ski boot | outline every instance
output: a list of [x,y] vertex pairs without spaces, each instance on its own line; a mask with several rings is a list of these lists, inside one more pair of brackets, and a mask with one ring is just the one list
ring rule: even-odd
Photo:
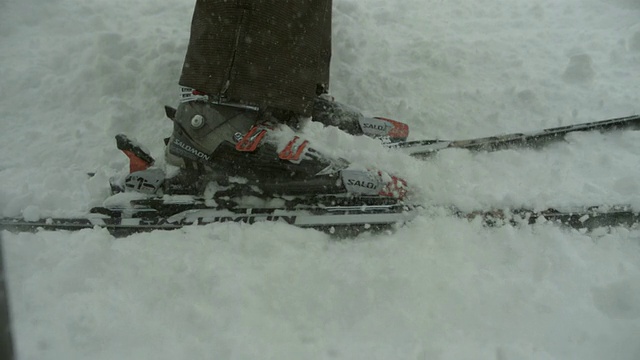
[[[343,159],[329,157],[312,148],[309,142],[297,136],[277,118],[254,107],[238,104],[212,102],[206,95],[184,88],[182,101],[178,109],[165,107],[166,115],[175,123],[171,137],[165,140],[166,145],[165,158],[167,163],[180,169],[179,174],[166,179],[163,171],[153,167],[153,160],[142,146],[122,135],[117,136],[118,147],[130,158],[130,172],[124,180],[112,184],[113,192],[130,191],[157,195],[168,194],[174,195],[181,194],[197,195],[205,193],[209,184],[214,183],[229,193],[258,195],[263,197],[324,195],[329,196],[369,198],[403,199],[407,193],[406,181],[380,170],[356,168]],[[386,137],[396,141],[404,140],[408,131],[406,125],[389,120],[368,119],[344,106],[320,96],[314,114],[326,124],[338,126],[355,135],[367,134],[374,137]]]
[[267,195],[347,194],[361,196],[377,196],[403,198],[406,194],[406,182],[379,170],[355,169],[346,160],[331,158],[312,148],[308,141],[292,134],[291,130],[272,118],[267,118],[256,109],[236,104],[224,104],[201,101],[188,101],[181,104],[175,112],[168,110],[167,114],[174,122],[174,131],[167,144],[166,161],[183,169],[183,176],[176,181],[168,181],[164,188],[170,192],[179,192],[180,184],[185,183],[185,178],[192,178],[186,182],[200,187],[211,181],[226,185],[235,179],[242,179],[245,188],[252,187]]

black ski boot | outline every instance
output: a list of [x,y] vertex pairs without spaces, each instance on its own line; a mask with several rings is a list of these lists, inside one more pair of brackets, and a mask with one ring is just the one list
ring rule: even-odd
[[202,186],[212,181],[225,185],[233,183],[244,188],[251,187],[266,195],[345,194],[402,198],[406,193],[404,181],[377,170],[364,170],[352,168],[346,160],[331,158],[313,149],[308,142],[295,135],[290,129],[261,114],[255,109],[246,106],[230,104],[218,104],[202,101],[190,101],[181,104],[175,113],[168,113],[174,122],[174,131],[168,142],[166,154],[167,163],[181,167],[186,175],[179,178],[177,182],[167,181],[166,190],[175,192],[179,191],[179,183],[185,183],[185,178],[192,178],[187,183]]
[[[307,140],[302,139],[270,112],[261,112],[255,107],[238,104],[212,102],[207,96],[183,87],[183,99],[177,110],[166,106],[166,114],[174,123],[173,133],[166,141],[165,159],[167,163],[181,168],[179,174],[165,180],[162,170],[152,167],[154,161],[140,146],[120,134],[119,148],[125,152],[133,165],[123,185],[112,184],[115,193],[121,190],[132,190],[149,194],[185,194],[201,196],[205,193],[209,184],[214,183],[225,189],[264,197],[326,195],[345,197],[360,197],[398,199],[404,198],[407,192],[405,181],[380,170],[356,168],[343,159],[329,157],[312,148]],[[317,104],[323,104],[321,111],[315,111],[314,115],[331,125],[336,125],[354,134],[368,134],[372,136],[392,138],[397,141],[406,137],[406,125],[388,120],[377,120],[386,125],[374,131],[373,122],[335,102],[319,97]]]

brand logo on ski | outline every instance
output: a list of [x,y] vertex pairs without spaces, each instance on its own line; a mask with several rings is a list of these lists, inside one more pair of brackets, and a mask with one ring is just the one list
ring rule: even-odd
[[177,221],[164,218],[151,218],[147,219],[143,218],[135,219],[138,220],[138,225],[153,226],[157,226],[162,227],[163,225],[170,226],[181,226],[193,224],[202,225],[217,223],[233,222],[238,223],[252,224],[260,222],[282,222],[291,225],[296,225],[297,219],[297,215],[284,216],[282,215],[268,215],[264,216],[256,215],[240,215],[238,216],[226,216],[204,217],[200,217],[188,219],[182,219]]
[[173,144],[177,146],[181,149],[187,153],[195,156],[204,160],[209,161],[211,160],[211,156],[208,155],[183,142],[177,138],[174,138]]
[[267,221],[268,222],[283,222],[292,225],[296,225],[297,216],[239,216],[235,217],[231,216],[220,216],[222,217],[206,218],[198,218],[197,224],[219,223],[230,222],[253,224],[257,222]]

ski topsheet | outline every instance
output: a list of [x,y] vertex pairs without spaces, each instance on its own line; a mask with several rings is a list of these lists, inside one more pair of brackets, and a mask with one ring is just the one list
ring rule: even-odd
[[514,133],[473,139],[461,140],[425,140],[411,141],[387,144],[387,147],[399,150],[415,157],[426,157],[438,151],[449,148],[468,149],[474,151],[493,151],[510,148],[525,147],[538,147],[554,142],[563,140],[567,134],[575,132],[588,131],[598,131],[635,130],[640,129],[640,114],[624,117],[552,128],[526,133]]
[[580,230],[591,230],[603,227],[621,226],[630,228],[636,226],[640,221],[640,214],[630,206],[624,205],[617,205],[613,206],[597,206],[562,209],[551,208],[540,211],[525,209],[482,211],[466,213],[459,211],[454,211],[454,215],[472,220],[478,218],[482,219],[483,223],[488,226],[498,226],[508,224],[514,225],[523,224],[527,224],[531,225],[541,222],[548,222],[560,224],[564,226]]
[[0,218],[0,228],[12,231],[63,230],[78,230],[96,228],[104,228],[116,236],[125,236],[135,233],[159,230],[174,230],[188,226],[218,224],[231,222],[249,224],[264,222],[277,222],[304,228],[311,228],[323,231],[339,237],[349,237],[365,232],[388,230],[410,221],[423,211],[427,215],[432,211],[439,215],[451,215],[470,220],[480,219],[485,226],[495,226],[531,224],[548,222],[582,230],[591,230],[601,227],[617,226],[632,227],[640,222],[640,214],[628,206],[617,206],[578,208],[561,210],[552,208],[541,211],[525,209],[465,212],[448,207],[434,206],[429,208],[417,205],[394,204],[390,205],[338,206],[320,206],[301,209],[271,208],[241,208],[235,209],[207,208],[196,205],[193,209],[185,210],[185,205],[178,207],[172,204],[162,205],[157,204],[152,208],[120,209],[97,208],[99,213],[79,218],[53,218],[31,221],[15,218]]
[[412,220],[417,214],[418,206],[398,204],[382,205],[338,206],[316,206],[299,209],[275,208],[207,208],[195,203],[191,210],[185,203],[178,206],[174,204],[156,204],[151,208],[130,208],[126,209],[106,208],[96,208],[92,210],[94,214],[79,218],[51,218],[32,221],[16,218],[0,218],[0,228],[13,231],[60,230],[79,230],[98,227],[107,229],[114,235],[121,236],[139,232],[158,230],[173,230],[188,226],[233,222],[237,223],[252,224],[263,222],[277,222],[304,228],[313,228],[341,236],[351,236],[363,231],[387,229],[395,225]]

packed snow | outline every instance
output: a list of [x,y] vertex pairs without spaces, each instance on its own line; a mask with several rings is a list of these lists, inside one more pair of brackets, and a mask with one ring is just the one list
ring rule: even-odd
[[[21,359],[640,359],[640,229],[610,228],[587,232],[545,223],[529,226],[486,228],[480,223],[429,212],[393,232],[338,241],[323,233],[277,224],[223,224],[141,234],[117,240],[101,229],[72,232],[3,233],[17,351]],[[393,118],[410,123],[412,139],[433,138],[458,139],[573,124],[640,113],[640,2],[636,0],[488,0],[466,1],[404,0],[334,0],[332,95],[368,114]],[[156,158],[162,159],[164,137],[172,131],[162,106],[177,104],[177,84],[188,39],[194,1],[4,0],[0,2],[0,143],[0,214],[30,218],[80,215],[108,196],[108,178],[125,170],[128,160],[115,148],[114,135],[125,132],[147,146]],[[640,210],[640,132],[574,134],[567,141],[539,150],[512,150],[489,153],[447,150],[425,162],[385,149],[373,139],[351,137],[335,129],[311,124],[303,131],[319,148],[362,164],[380,167],[406,178],[415,190],[414,200],[429,204],[451,204],[464,209],[630,204]]]

